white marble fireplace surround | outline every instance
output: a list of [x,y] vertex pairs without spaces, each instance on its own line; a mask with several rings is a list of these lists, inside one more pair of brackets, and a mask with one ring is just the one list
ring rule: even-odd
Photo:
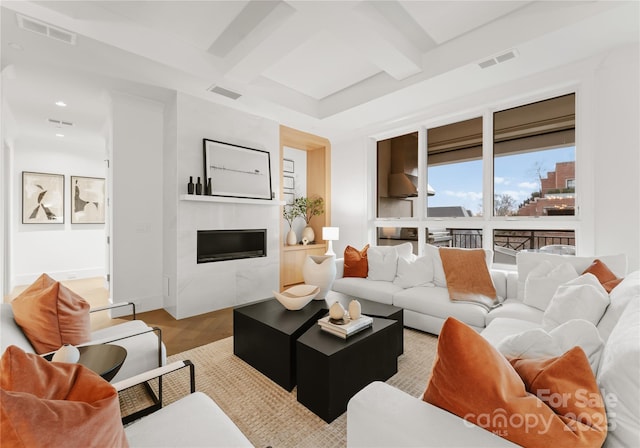
[[[179,206],[181,226],[178,235],[178,274],[177,293],[178,299],[177,318],[183,318],[215,310],[238,305],[273,296],[271,291],[278,289],[279,275],[279,208],[276,204],[263,205],[181,201]],[[266,240],[267,256],[263,257],[196,264],[197,243],[197,230],[207,230],[246,229],[244,228],[267,229]]]

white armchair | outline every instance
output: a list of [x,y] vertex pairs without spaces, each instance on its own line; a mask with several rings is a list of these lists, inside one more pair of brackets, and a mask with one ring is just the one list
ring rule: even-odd
[[190,378],[191,394],[171,404],[125,426],[125,435],[131,447],[183,446],[194,447],[249,447],[253,446],[246,437],[212,399],[203,393],[195,391],[195,375],[194,366],[189,360],[173,363],[113,384],[117,391],[121,392],[140,384],[146,384],[157,377],[161,381],[163,375],[188,367],[190,371]]

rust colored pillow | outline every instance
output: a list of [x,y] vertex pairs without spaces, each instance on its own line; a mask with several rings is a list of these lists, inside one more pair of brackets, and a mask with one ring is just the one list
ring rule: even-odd
[[90,341],[91,334],[89,310],[90,306],[84,299],[58,282],[43,274],[30,286],[11,302],[15,321],[22,329],[37,353],[42,354],[57,350],[64,344],[76,345]]
[[606,412],[603,399],[586,355],[581,347],[576,346],[560,356],[551,358],[523,359],[508,359],[524,382],[527,391],[537,396],[559,416],[572,431],[581,431],[594,432],[592,440],[597,441],[601,435],[603,442],[607,429],[607,423]]
[[498,303],[496,292],[492,279],[487,267],[485,250],[481,249],[462,249],[440,248],[439,252],[445,275],[449,296],[452,301],[472,302],[490,309]]
[[368,274],[368,263],[367,252],[369,247],[368,243],[361,251],[359,251],[351,246],[346,246],[344,253],[344,270],[343,277],[357,277],[366,278]]
[[615,274],[611,271],[605,263],[598,259],[595,259],[592,263],[582,274],[590,273],[594,275],[602,285],[609,294],[623,279],[621,278],[617,278]]
[[81,365],[49,362],[37,355],[26,353],[16,346],[9,346],[0,360],[0,422],[1,445],[15,447],[54,446],[119,447],[128,446],[122,426],[118,395],[114,387],[98,375]]
[[[569,424],[534,395],[527,392],[523,381],[507,359],[503,356],[473,329],[453,318],[447,318],[438,339],[437,355],[433,365],[432,374],[422,399],[521,446],[532,447],[565,446],[582,447],[601,446],[606,436],[606,430],[595,429],[581,422],[573,421]],[[593,376],[587,362],[587,372],[564,369],[568,378],[588,373]],[[567,379],[567,393],[577,396],[575,387]]]

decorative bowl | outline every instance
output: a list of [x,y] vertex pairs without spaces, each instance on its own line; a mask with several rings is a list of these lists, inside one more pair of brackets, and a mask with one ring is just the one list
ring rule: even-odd
[[300,310],[305,306],[319,293],[320,289],[319,286],[302,284],[294,286],[282,292],[271,291],[277,299],[287,310]]

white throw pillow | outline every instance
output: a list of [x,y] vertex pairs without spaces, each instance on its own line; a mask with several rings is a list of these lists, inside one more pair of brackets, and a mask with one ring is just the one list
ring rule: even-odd
[[393,283],[403,288],[409,288],[419,286],[434,287],[433,278],[433,263],[431,257],[427,256],[421,256],[412,261],[401,257],[398,258],[397,273]]
[[559,326],[548,332],[541,328],[532,329],[505,338],[496,347],[503,355],[518,358],[529,358],[552,357],[560,356],[575,346],[580,346],[585,353],[595,376],[604,346],[604,342],[594,324],[586,320],[580,319],[573,319]]
[[[439,247],[427,244],[425,246],[425,255],[431,257],[433,265],[434,275],[434,285],[440,287],[447,287],[446,278],[439,250]],[[493,251],[489,249],[485,249],[485,260],[489,271],[491,270],[493,259]],[[470,249],[461,249],[464,250],[472,250]]]
[[544,260],[535,268],[530,272],[526,280],[525,287],[525,291],[523,303],[541,310],[545,311],[548,305],[555,293],[558,287],[577,278],[578,274],[572,265],[566,262],[555,267],[549,260]]
[[519,251],[516,258],[518,275],[518,287],[517,298],[522,301],[524,298],[524,292],[526,280],[531,270],[538,266],[541,261],[548,260],[555,266],[568,261],[575,269],[578,274],[582,274],[591,264],[597,258],[607,265],[608,268],[619,278],[625,277],[627,269],[627,258],[625,254],[600,256],[582,257],[534,252]]
[[399,257],[410,260],[414,259],[414,255],[412,252],[412,247],[411,243],[405,243],[395,246],[374,246],[369,248],[367,252],[368,264],[368,280],[385,281],[393,282],[396,276],[397,268],[397,262]]
[[559,287],[550,302],[546,310],[543,315],[542,323],[544,328],[550,330],[572,319],[584,319],[597,325],[610,302],[609,296],[596,277],[592,274],[584,274],[579,277]]

